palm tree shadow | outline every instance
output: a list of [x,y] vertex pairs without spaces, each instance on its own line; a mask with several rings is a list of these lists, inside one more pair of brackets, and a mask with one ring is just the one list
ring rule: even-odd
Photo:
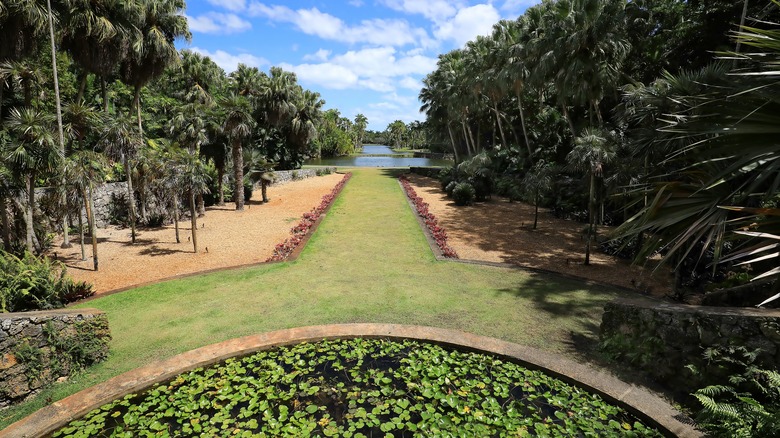
[[146,248],[139,252],[139,255],[159,256],[163,256],[178,253],[185,253],[186,251],[175,249],[170,249],[162,248],[157,245],[151,245],[147,248]]

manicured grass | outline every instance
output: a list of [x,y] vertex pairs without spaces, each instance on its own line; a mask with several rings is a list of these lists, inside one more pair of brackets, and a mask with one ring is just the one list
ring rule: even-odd
[[354,175],[297,261],[205,275],[152,285],[98,299],[76,307],[95,307],[107,312],[113,339],[109,359],[68,382],[43,392],[32,401],[0,413],[0,428],[55,400],[139,366],[195,348],[239,336],[285,328],[329,323],[372,322],[425,325],[467,331],[575,356],[582,353],[574,347],[595,339],[604,303],[618,295],[616,291],[517,270],[436,261],[396,179],[396,170],[354,169]]

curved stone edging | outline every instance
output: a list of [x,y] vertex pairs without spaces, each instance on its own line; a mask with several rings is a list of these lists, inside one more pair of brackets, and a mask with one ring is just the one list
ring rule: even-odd
[[[237,265],[194,272],[180,274],[156,280],[141,283],[111,290],[97,294],[82,300],[70,304],[80,304],[107,296],[133,289],[172,280],[181,279],[219,272],[243,269],[262,265],[282,263],[295,261],[303,251],[307,245],[309,240],[322,222],[336,200],[341,194],[346,184],[345,182],[335,195],[333,200],[322,213],[314,223],[307,234],[303,237],[300,243],[285,261],[266,261]],[[334,172],[338,174],[348,175],[352,172]]]
[[49,434],[96,408],[133,392],[138,392],[195,368],[211,365],[232,357],[248,355],[255,352],[280,346],[331,339],[370,338],[403,339],[419,340],[476,352],[493,354],[545,372],[562,380],[598,394],[608,401],[622,406],[649,425],[657,428],[667,436],[689,438],[704,436],[691,426],[677,420],[683,416],[661,398],[640,387],[623,382],[613,376],[551,353],[497,339],[458,331],[428,327],[390,324],[337,324],[286,329],[238,338],[200,348],[130,371],[56,402],[11,425],[0,433],[0,437],[31,438]]

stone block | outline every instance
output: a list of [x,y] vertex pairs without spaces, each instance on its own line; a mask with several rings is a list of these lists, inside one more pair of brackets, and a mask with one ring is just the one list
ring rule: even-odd
[[5,370],[10,368],[14,366],[18,363],[17,359],[15,355],[11,353],[4,353],[0,358],[0,370]]

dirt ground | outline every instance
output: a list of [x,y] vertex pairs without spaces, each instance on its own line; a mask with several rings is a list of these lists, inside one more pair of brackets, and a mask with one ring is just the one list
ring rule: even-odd
[[[449,245],[455,249],[461,259],[513,264],[525,267],[547,270],[632,289],[648,295],[663,296],[671,291],[672,275],[665,271],[653,274],[648,270],[630,264],[592,248],[589,266],[584,265],[585,242],[582,237],[583,223],[558,219],[545,209],[540,209],[537,229],[533,230],[534,206],[519,202],[509,202],[505,199],[497,197],[471,206],[459,207],[441,190],[439,182],[433,179],[416,175],[408,175],[409,180],[418,195],[428,203],[430,212],[436,216],[439,223],[447,232]],[[608,229],[601,227],[602,233]]]
[[[99,272],[93,272],[91,242],[88,237],[85,247],[86,260],[82,261],[78,236],[71,236],[72,249],[60,249],[61,240],[56,241],[50,253],[66,264],[69,274],[76,280],[92,283],[97,294],[179,275],[221,268],[263,262],[271,255],[275,246],[289,237],[291,228],[297,224],[303,214],[318,206],[322,197],[330,192],[343,177],[339,173],[270,186],[268,190],[269,203],[263,205],[255,198],[245,205],[245,210],[237,212],[233,203],[207,208],[205,216],[198,219],[197,233],[199,252],[195,255],[191,241],[191,226],[189,218],[180,222],[180,243],[176,243],[174,225],[157,228],[138,228],[135,246],[130,243],[130,229],[111,227],[97,230],[98,240]],[[259,198],[259,190],[254,194]]]

